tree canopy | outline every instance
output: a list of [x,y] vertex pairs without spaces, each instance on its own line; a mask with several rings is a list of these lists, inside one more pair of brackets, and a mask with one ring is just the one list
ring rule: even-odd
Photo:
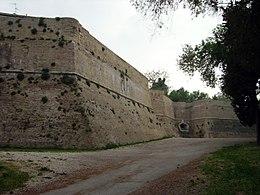
[[215,13],[222,9],[222,7],[226,5],[226,3],[221,0],[130,0],[132,4],[135,8],[146,16],[149,16],[152,20],[157,22],[157,23],[160,27],[163,25],[162,18],[163,15],[167,15],[170,11],[174,11],[179,8],[179,6],[190,9],[194,15],[197,15],[208,12]]
[[186,90],[183,87],[177,90],[172,90],[168,96],[172,101],[177,102],[191,102],[204,99],[209,99],[209,95],[206,93],[198,91],[193,91],[191,94],[190,92]]
[[[222,9],[223,23],[214,30],[213,36],[203,41],[198,45],[194,47],[187,45],[183,48],[183,53],[180,57],[178,63],[181,69],[187,73],[192,74],[196,71],[200,72],[202,78],[209,86],[220,85],[223,92],[230,98],[235,111],[242,124],[251,126],[256,123],[257,133],[257,142],[260,146],[260,120],[259,101],[256,97],[257,84],[260,78],[260,27],[260,0],[229,0],[225,1],[217,0],[131,0],[138,10],[140,10],[146,15],[150,14],[153,20],[160,20],[163,14],[167,14],[170,10],[174,10],[180,5],[186,6],[196,14],[204,13],[207,11],[218,11]],[[222,75],[218,75],[217,69],[221,71]]]
[[165,82],[166,80],[165,78],[161,79],[162,78],[158,78],[158,81],[153,82],[151,88],[152,89],[156,90],[160,90],[164,91],[164,94],[167,95],[168,93],[169,88],[166,84]]
[[[180,57],[178,63],[181,69],[185,72],[192,74],[197,70],[201,75],[203,80],[210,86],[214,86],[218,80],[223,92],[228,95],[231,99],[234,109],[242,124],[251,126],[256,123],[256,110],[258,102],[256,98],[256,84],[260,76],[259,52],[260,20],[259,14],[260,10],[259,4],[251,1],[241,1],[228,6],[223,15],[224,23],[215,29],[212,37],[202,41],[202,43],[194,47],[187,45],[183,48],[183,53]],[[217,68],[221,70],[223,74],[218,77],[216,73]]]

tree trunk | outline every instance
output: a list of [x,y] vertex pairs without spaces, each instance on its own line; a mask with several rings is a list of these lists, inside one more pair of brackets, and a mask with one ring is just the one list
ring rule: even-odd
[[256,125],[257,139],[257,145],[260,146],[260,110],[258,105],[256,105]]

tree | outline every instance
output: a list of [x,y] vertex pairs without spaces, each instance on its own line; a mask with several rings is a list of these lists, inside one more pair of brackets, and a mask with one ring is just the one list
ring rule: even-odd
[[[150,15],[153,20],[158,21],[159,26],[162,15],[167,14],[169,11],[177,9],[179,5],[190,8],[195,15],[209,11],[222,11],[223,19],[223,24],[214,30],[214,36],[205,40],[199,45],[194,48],[188,45],[184,47],[184,54],[180,57],[179,64],[182,70],[188,73],[192,74],[196,71],[200,72],[203,80],[210,86],[217,84],[221,85],[222,91],[229,96],[235,111],[242,124],[251,126],[256,123],[257,135],[257,144],[260,145],[260,119],[259,102],[256,97],[256,84],[260,77],[260,66],[259,61],[260,45],[260,4],[259,0],[229,0],[225,1],[217,0],[131,0],[134,6],[146,15]],[[218,76],[216,72],[217,67],[222,71],[222,75]]]
[[[181,69],[186,72],[192,74],[196,71],[200,72],[203,80],[207,82],[207,85],[214,86],[218,80],[223,92],[231,98],[231,102],[235,112],[243,125],[251,126],[256,123],[257,133],[257,144],[260,145],[259,108],[259,102],[256,97],[256,85],[260,76],[260,59],[259,55],[260,51],[259,45],[260,41],[260,4],[258,1],[242,0],[230,5],[224,10],[223,17],[224,23],[213,32],[214,36],[205,40],[194,48],[188,45],[183,48],[184,53],[180,57],[178,63]],[[217,77],[216,72],[216,67],[223,71],[221,76]]]
[[163,70],[153,70],[148,72],[147,72],[144,74],[147,78],[149,83],[149,87],[151,88],[153,84],[154,83],[158,81],[160,79],[165,79],[165,81],[167,80],[168,82],[169,78],[169,73],[167,71]]
[[158,90],[160,90],[164,91],[165,96],[166,95],[168,94],[168,90],[169,88],[165,83],[166,79],[165,78],[163,79],[159,78],[157,82],[153,82],[152,85],[151,89]]
[[175,11],[180,5],[184,7],[185,8],[189,8],[192,12],[192,13],[196,15],[208,12],[216,12],[222,9],[222,5],[223,6],[227,5],[221,0],[130,0],[132,4],[138,11],[142,12],[145,16],[149,16],[152,20],[156,22],[159,27],[162,27],[163,23],[162,21],[162,17],[163,15],[167,15],[170,11]]
[[171,92],[168,96],[172,101],[177,102],[188,102],[186,103],[192,102],[197,100],[208,99],[210,99],[209,98],[208,94],[198,91],[194,91],[191,93],[183,88],[182,86],[180,89],[176,90],[172,90]]
[[229,101],[229,98],[224,94],[220,92],[216,94],[211,98],[214,100],[227,101]]

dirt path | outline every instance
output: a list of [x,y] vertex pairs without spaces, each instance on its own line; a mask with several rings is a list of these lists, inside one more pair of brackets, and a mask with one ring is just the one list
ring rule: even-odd
[[186,164],[191,161],[200,157],[205,154],[218,149],[224,146],[231,145],[248,141],[248,139],[170,139],[161,141],[113,150],[107,151],[96,154],[99,156],[105,158],[103,159],[110,158],[116,165],[118,161],[122,165],[114,169],[108,170],[98,175],[90,177],[89,179],[77,182],[64,188],[47,192],[46,195],[63,194],[126,194],[134,191],[151,181],[156,179]]

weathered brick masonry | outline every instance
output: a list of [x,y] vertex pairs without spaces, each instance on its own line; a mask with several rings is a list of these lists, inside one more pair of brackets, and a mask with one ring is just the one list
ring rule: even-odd
[[[204,124],[212,125],[213,118],[208,122],[210,113],[219,113],[219,105],[215,107],[209,103],[209,109],[199,108],[201,102],[194,103],[192,108],[185,108],[190,105],[173,103],[158,92],[149,92],[147,79],[134,68],[93,37],[81,26],[77,20],[70,18],[42,18],[5,14],[1,13],[0,19],[0,147],[46,147],[69,148],[87,148],[102,147],[110,143],[121,144],[151,140],[167,136],[179,135],[177,124],[183,119],[180,115],[192,115],[186,120],[191,124],[192,130],[191,136],[197,136],[201,135],[206,136],[227,136],[220,131],[224,118],[228,125],[232,121],[239,122],[232,111],[223,113],[221,117],[214,119],[214,127],[221,126],[217,128],[207,128],[202,131],[199,125]],[[227,133],[235,126],[224,128]],[[206,115],[200,116],[201,110],[205,111]],[[233,118],[229,120],[230,113]]]

